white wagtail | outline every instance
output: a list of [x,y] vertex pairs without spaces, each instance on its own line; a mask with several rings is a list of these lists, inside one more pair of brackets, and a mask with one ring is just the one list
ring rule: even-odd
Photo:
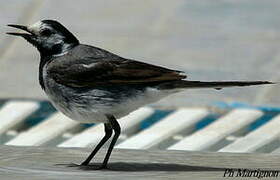
[[113,131],[115,133],[101,167],[99,168],[106,168],[111,153],[121,131],[117,119],[122,117],[142,106],[159,100],[162,98],[185,89],[194,88],[211,88],[220,89],[225,87],[258,85],[263,84],[271,84],[271,82],[265,81],[225,81],[219,82],[215,81],[211,82],[191,81],[185,80],[186,76],[183,72],[124,58],[99,48],[92,46],[80,44],[78,39],[59,22],[52,20],[42,20],[30,26],[17,25],[11,24],[8,26],[20,29],[26,31],[26,33],[20,33],[10,32],[6,34],[22,37],[37,48],[40,53],[39,78],[40,85],[56,108],[71,119],[84,123],[104,123],[105,129],[105,135],[85,161],[80,165],[88,165],[91,160],[103,145],[111,136]]

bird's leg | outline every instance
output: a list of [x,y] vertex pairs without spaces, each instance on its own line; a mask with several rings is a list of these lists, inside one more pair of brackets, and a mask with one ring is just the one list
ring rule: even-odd
[[111,137],[112,133],[112,128],[110,124],[106,123],[107,124],[104,124],[105,131],[105,135],[95,148],[92,152],[83,163],[80,164],[83,165],[85,166],[88,165],[91,160],[100,149],[109,138]]
[[121,130],[120,126],[117,121],[115,117],[112,115],[107,115],[107,117],[111,125],[111,126],[115,133],[112,140],[110,145],[107,151],[106,155],[104,159],[101,167],[99,168],[102,169],[107,168],[108,161],[110,157],[110,156],[115,144],[116,143],[119,136],[121,132]]

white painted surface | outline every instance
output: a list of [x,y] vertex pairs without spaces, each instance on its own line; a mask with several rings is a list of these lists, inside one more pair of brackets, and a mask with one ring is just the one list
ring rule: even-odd
[[64,132],[78,125],[78,123],[77,122],[72,120],[65,116],[61,113],[56,113],[41,123],[33,127],[27,131],[25,132],[20,133],[17,137],[6,143],[6,145],[16,145],[21,146],[19,145],[28,146],[38,146],[43,144],[57,137],[63,133]]
[[148,128],[137,134],[128,139],[122,143],[116,146],[117,148],[136,149],[146,149],[151,147],[157,144],[176,133],[181,131],[187,128],[192,126],[197,122],[209,114],[208,110],[203,108],[194,108],[190,109],[180,109]]
[[244,137],[239,139],[238,140],[219,150],[221,152],[253,152],[271,142],[274,140],[279,138],[280,134],[280,115],[277,116],[270,121],[253,131],[252,131]]
[[[218,150],[220,152],[254,152],[261,148],[265,148],[268,143],[279,140],[280,134],[280,115],[274,118],[254,131],[250,132],[245,136],[232,139],[231,135],[241,129],[247,126],[258,118],[264,114],[261,111],[252,109],[235,109],[204,128],[186,137],[178,132],[185,132],[185,130],[192,127],[203,118],[209,114],[208,110],[203,108],[188,108],[178,110],[146,129],[136,134],[141,122],[154,113],[154,109],[148,107],[144,107],[119,120],[122,130],[120,142],[115,148],[144,149],[154,147],[169,138],[174,136],[178,142],[167,149],[172,150],[204,150],[216,144],[225,138],[229,138],[232,142],[226,146]],[[39,103],[31,101],[9,101],[0,108],[0,118],[1,122],[0,129],[0,134],[5,133],[15,137],[6,143],[8,145],[39,146],[55,140],[65,133],[70,133],[67,140],[58,145],[60,147],[84,147],[96,144],[101,140],[104,135],[104,128],[103,124],[99,124],[83,131],[76,135],[68,130],[78,127],[78,123],[69,119],[60,113],[56,113],[41,123],[32,127],[25,132],[14,133],[13,128],[18,126],[28,116],[39,108]],[[273,151],[273,153],[280,153],[280,148]]]
[[213,145],[221,140],[227,136],[245,127],[249,124],[256,120],[258,118],[263,114],[261,111],[252,109],[237,109],[232,111],[226,115],[220,118],[211,124],[189,136],[186,137],[181,141],[173,145],[168,148],[170,150],[203,150]]
[[3,105],[0,110],[0,134],[2,134],[15,126],[19,123],[21,122],[27,117],[34,112],[39,108],[39,104],[37,102],[27,101],[9,101]]

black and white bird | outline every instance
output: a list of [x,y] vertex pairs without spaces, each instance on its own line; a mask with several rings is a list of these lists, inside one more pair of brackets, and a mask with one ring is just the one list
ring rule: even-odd
[[126,115],[144,105],[155,102],[171,94],[179,92],[185,89],[196,88],[209,88],[220,89],[225,87],[259,85],[272,83],[267,81],[227,81],[221,82],[215,81],[211,82],[191,81],[185,80],[187,76],[183,72],[124,58],[99,48],[90,45],[80,44],[79,40],[68,30],[61,24],[54,20],[42,20],[30,26],[9,24],[8,26],[20,29],[26,33],[10,32],[6,34],[22,37],[37,48],[40,53],[39,78],[40,85],[56,108],[71,119],[84,123],[104,123],[105,129],[105,135],[89,156],[81,165],[87,166],[91,160],[103,145],[111,136],[114,130],[114,135],[103,162],[101,168],[106,168],[110,155],[117,140],[121,132],[117,119]]

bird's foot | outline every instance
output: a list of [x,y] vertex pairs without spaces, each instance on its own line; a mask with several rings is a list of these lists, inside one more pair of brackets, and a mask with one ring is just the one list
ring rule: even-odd
[[88,170],[104,170],[108,169],[108,166],[103,164],[94,164],[84,163],[78,164],[72,163],[67,166],[69,167],[78,167],[79,169]]
[[74,163],[69,163],[71,164],[67,164],[67,167],[79,167],[81,165]]
[[89,162],[85,161],[81,163],[80,166],[88,166],[89,164]]
[[107,165],[101,164],[103,165],[99,166],[98,170],[104,170],[108,169]]

